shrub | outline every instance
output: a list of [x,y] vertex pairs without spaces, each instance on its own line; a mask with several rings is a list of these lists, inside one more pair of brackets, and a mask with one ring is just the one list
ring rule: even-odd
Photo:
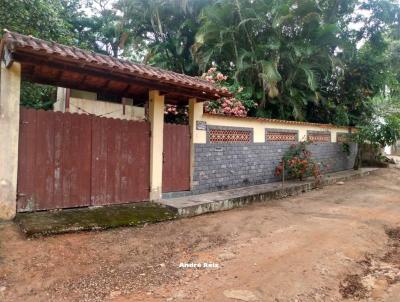
[[164,108],[164,120],[166,123],[181,124],[188,124],[188,107],[187,105],[183,106],[176,105],[166,104]]
[[311,157],[311,152],[307,148],[308,142],[301,142],[297,144],[292,144],[288,150],[284,155],[275,170],[275,176],[282,176],[284,171],[286,177],[290,179],[294,179],[303,180],[305,177],[312,176],[318,181],[320,181],[322,177],[322,170],[328,167],[322,163],[315,162]]
[[240,116],[244,117],[247,116],[249,110],[256,107],[258,105],[250,98],[251,94],[242,87],[235,83],[230,84],[227,76],[218,71],[216,67],[211,67],[207,72],[202,75],[202,79],[203,79],[216,85],[220,86],[223,90],[231,92],[234,96],[232,97],[223,97],[217,100],[212,100],[205,103],[205,112],[215,114],[219,114],[235,116]]

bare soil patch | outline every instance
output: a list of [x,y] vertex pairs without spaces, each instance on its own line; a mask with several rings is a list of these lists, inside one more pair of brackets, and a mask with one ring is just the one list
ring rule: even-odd
[[389,246],[389,250],[386,254],[382,259],[382,261],[393,264],[394,265],[400,268],[400,228],[390,228],[386,230],[386,233],[390,239]]
[[[258,301],[341,301],[346,300],[398,302],[400,203],[400,169],[385,169],[374,175],[346,182],[342,185],[334,185],[298,196],[219,213],[135,228],[124,228],[105,231],[62,235],[31,239],[27,240],[13,223],[0,224],[0,301],[139,301],[144,302],[187,301],[203,301],[234,302],[234,295]],[[179,268],[180,263],[217,263],[220,268]]]
[[389,228],[385,230],[388,237],[388,242],[386,247],[384,256],[374,255],[369,255],[365,257],[365,259],[359,262],[362,272],[361,274],[349,274],[340,284],[340,292],[343,298],[361,299],[370,297],[374,295],[374,292],[384,290],[391,285],[398,283],[400,280],[400,228]]
[[342,295],[342,297],[347,299],[350,298],[365,298],[367,295],[367,290],[365,286],[363,285],[361,277],[357,274],[352,274],[354,275],[349,275],[341,282],[340,287],[340,292]]

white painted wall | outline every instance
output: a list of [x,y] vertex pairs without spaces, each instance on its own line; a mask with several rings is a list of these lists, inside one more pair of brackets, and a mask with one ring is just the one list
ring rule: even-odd
[[[112,118],[116,118],[130,120],[145,120],[145,111],[144,107],[139,107],[128,104],[125,105],[125,114],[123,114],[123,104],[96,100],[97,96],[96,93],[78,90],[71,89],[69,112],[73,113],[90,114]],[[58,87],[57,90],[57,100],[54,106],[54,111],[58,111],[65,112],[65,108],[66,88]]]
[[[264,119],[248,118],[224,116],[205,114],[202,113],[202,103],[195,104],[198,108],[194,116],[195,121],[193,122],[195,127],[196,121],[205,121],[209,125],[231,127],[236,127],[253,128],[254,143],[261,143],[265,142],[265,129],[278,129],[299,130],[299,140],[304,142],[307,138],[307,131],[331,131],[331,142],[337,142],[337,133],[349,133],[349,127],[337,127],[332,125],[324,124],[300,123],[293,123],[277,120],[276,121]],[[193,136],[193,143],[206,143],[206,131],[202,130],[196,130],[195,128]]]
[[125,116],[123,113],[123,105],[118,103],[114,103],[102,101],[98,101],[85,99],[74,98],[70,97],[70,108],[69,112],[74,113],[82,113],[93,114],[98,116],[102,116],[112,118],[116,118],[130,120],[144,120],[145,116],[145,112],[144,107],[140,107],[129,105],[125,105]]

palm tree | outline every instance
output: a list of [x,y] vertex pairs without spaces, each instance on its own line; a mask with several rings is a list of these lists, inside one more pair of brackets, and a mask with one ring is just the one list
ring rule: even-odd
[[297,1],[293,0],[257,0],[253,1],[241,0],[230,1],[223,0],[205,9],[201,15],[202,25],[196,36],[196,42],[193,48],[195,56],[200,68],[204,69],[213,62],[217,63],[225,72],[234,71],[234,78],[243,85],[251,88],[254,97],[260,100],[261,110],[258,114],[283,118],[304,119],[307,104],[311,102],[316,103],[321,100],[321,84],[331,72],[337,63],[333,55],[338,42],[337,34],[339,30],[336,24],[326,23],[324,12],[316,1],[310,0]]

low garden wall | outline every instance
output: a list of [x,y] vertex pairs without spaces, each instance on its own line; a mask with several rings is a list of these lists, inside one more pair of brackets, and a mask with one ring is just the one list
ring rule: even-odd
[[357,148],[356,144],[351,143],[348,152],[344,152],[343,144],[346,133],[350,133],[352,129],[329,125],[294,122],[264,119],[227,117],[204,114],[196,120],[196,128],[194,136],[193,169],[192,193],[196,194],[232,188],[278,181],[280,179],[274,175],[275,169],[284,154],[291,145],[300,141],[313,140],[312,144],[308,145],[308,150],[312,152],[312,157],[315,161],[320,162],[327,166],[324,172],[334,172],[353,168]]

